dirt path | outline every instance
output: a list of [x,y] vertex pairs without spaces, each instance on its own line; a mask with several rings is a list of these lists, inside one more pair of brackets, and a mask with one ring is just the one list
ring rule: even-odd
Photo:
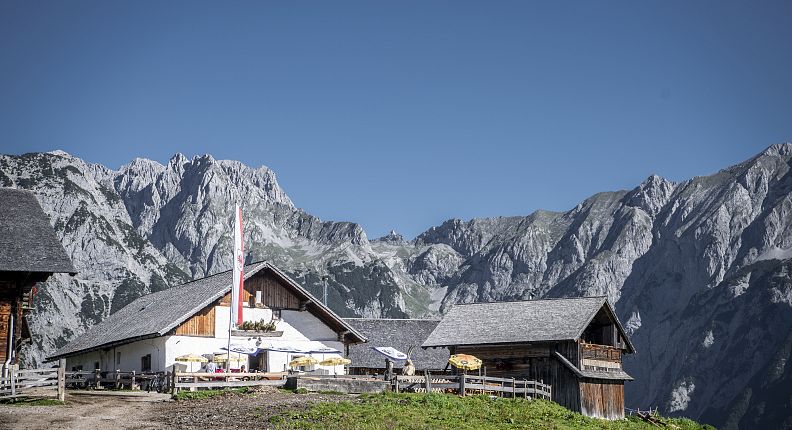
[[142,392],[75,392],[67,394],[66,405],[60,406],[22,406],[0,405],[0,429],[40,430],[49,429],[63,429],[92,430],[105,428],[124,429],[159,429],[163,426],[154,420],[151,413],[155,405],[170,401],[168,395]]
[[322,394],[297,394],[269,387],[262,387],[251,394],[240,395],[231,393],[206,399],[171,401],[169,395],[140,392],[71,392],[67,393],[66,406],[22,406],[0,405],[0,430],[21,429],[27,430],[62,429],[92,430],[101,429],[219,429],[258,430],[270,428],[269,417],[290,409],[303,409],[316,402],[354,400],[357,396]]

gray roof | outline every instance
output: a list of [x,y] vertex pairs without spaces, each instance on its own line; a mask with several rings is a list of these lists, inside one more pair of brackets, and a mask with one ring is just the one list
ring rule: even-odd
[[[233,271],[227,271],[141,297],[121,309],[87,331],[53,354],[49,359],[54,359],[146,338],[163,336],[200,311],[229,292],[233,281]],[[321,317],[327,322],[335,323],[342,331],[347,331],[359,341],[365,341],[365,338],[290,278],[274,266],[267,262],[259,262],[244,266],[245,280],[266,268],[281,277],[297,296],[310,301],[308,309]]]
[[[368,339],[367,343],[350,346],[348,358],[352,360],[350,367],[385,368],[385,357],[374,351],[371,347],[392,347],[405,353],[413,346],[411,357],[417,370],[443,369],[448,362],[449,352],[446,348],[441,348],[425,350],[420,348],[421,345],[438,324],[440,320],[408,319],[382,319],[348,318],[344,320],[354,327]],[[402,368],[403,362],[396,362],[393,367]]]
[[48,217],[42,209],[33,193],[29,191],[9,188],[0,188],[0,271],[54,273],[77,273],[51,225]]
[[535,342],[569,340],[577,340],[598,312],[604,306],[616,323],[618,328],[626,340],[630,351],[634,349],[616,316],[605,297],[587,297],[583,298],[550,299],[522,301],[466,304],[458,304],[453,306],[424,343],[423,347]]

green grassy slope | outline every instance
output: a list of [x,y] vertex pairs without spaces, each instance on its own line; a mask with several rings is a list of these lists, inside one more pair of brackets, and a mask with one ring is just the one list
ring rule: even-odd
[[[271,421],[275,428],[288,429],[331,429],[335,430],[354,429],[366,430],[393,429],[550,429],[564,430],[595,429],[617,430],[628,429],[655,429],[659,428],[634,417],[617,421],[592,419],[570,411],[554,403],[540,400],[508,399],[480,396],[461,398],[455,395],[433,394],[388,394],[378,395],[363,395],[358,401],[334,403],[317,403],[307,410],[289,412],[273,417]],[[714,430],[710,426],[702,425],[687,419],[663,419],[669,429],[690,430]]]

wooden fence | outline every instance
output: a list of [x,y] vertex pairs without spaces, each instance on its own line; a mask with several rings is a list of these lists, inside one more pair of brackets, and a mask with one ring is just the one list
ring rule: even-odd
[[531,380],[470,375],[451,375],[433,376],[428,372],[423,375],[409,376],[398,375],[394,377],[394,390],[398,392],[403,391],[426,392],[444,392],[453,391],[461,395],[474,394],[491,394],[505,397],[544,398],[548,400],[552,398],[552,386],[543,383]]
[[164,381],[162,386],[169,386],[167,381],[170,377],[170,373],[162,372],[142,372],[117,370],[113,371],[102,371],[98,370],[92,371],[69,371],[65,372],[65,381],[67,388],[120,389],[128,389],[133,390],[140,389],[147,390],[153,379],[160,378]]
[[250,387],[255,386],[282,386],[286,384],[285,373],[212,373],[198,372],[194,373],[186,372],[176,372],[170,380],[170,391],[175,395],[180,389],[215,388]]
[[65,376],[63,367],[40,369],[19,369],[14,366],[7,370],[6,376],[0,376],[0,399],[7,399],[30,396],[50,395],[57,396],[58,400],[65,401]]

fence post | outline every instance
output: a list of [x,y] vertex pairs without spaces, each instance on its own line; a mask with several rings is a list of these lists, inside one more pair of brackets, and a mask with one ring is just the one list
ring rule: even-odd
[[121,373],[119,369],[116,369],[115,372],[115,380],[116,382],[115,387],[116,389],[120,389],[121,387]]
[[16,395],[16,369],[14,365],[11,365],[10,368],[9,375],[9,379],[11,390],[11,395],[14,396]]
[[512,398],[515,398],[516,396],[516,392],[515,379],[516,378],[512,377]]
[[96,389],[101,388],[101,370],[97,368],[94,372],[95,382],[95,387],[98,388]]
[[427,394],[429,394],[431,391],[431,386],[430,375],[428,370],[425,370],[425,382]]
[[66,364],[65,359],[61,358],[59,361],[57,376],[57,394],[59,402],[65,402],[65,370]]
[[130,389],[133,390],[135,389],[136,376],[136,372],[134,369],[131,374],[131,384]]
[[395,386],[394,386],[396,394],[397,393],[399,393],[399,381],[398,376],[396,376],[395,381]]
[[169,376],[168,380],[170,384],[170,390],[172,395],[176,395],[178,391],[178,387],[177,389],[176,384],[177,379],[175,370],[175,368],[173,372],[168,371],[167,374]]
[[466,374],[462,373],[464,374],[459,375],[459,395],[464,397],[466,394],[466,390],[465,386],[466,382]]
[[525,398],[527,399],[528,395],[528,383],[526,379],[523,379],[524,397]]

